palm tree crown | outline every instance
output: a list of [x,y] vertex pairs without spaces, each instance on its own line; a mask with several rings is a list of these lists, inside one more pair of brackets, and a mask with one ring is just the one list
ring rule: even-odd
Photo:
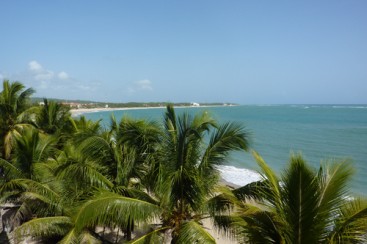
[[[262,183],[250,184],[234,191],[238,200],[237,207],[237,214],[231,216],[230,221],[226,218],[218,219],[218,225],[224,227],[231,223],[235,228],[239,239],[251,243],[365,243],[367,239],[367,201],[360,198],[351,199],[348,191],[347,184],[351,177],[353,171],[350,163],[346,161],[321,166],[317,172],[307,164],[301,155],[292,155],[288,167],[279,178],[258,154],[253,154],[260,168],[264,180]],[[254,205],[250,198],[257,200]]]
[[2,148],[1,152],[3,158],[9,158],[13,145],[14,140],[14,136],[19,133],[20,130],[24,129],[27,125],[25,113],[30,106],[29,101],[30,96],[35,92],[31,87],[25,90],[25,86],[19,82],[14,82],[12,83],[7,80],[3,80],[3,90],[0,94],[0,132],[1,138],[0,147]]

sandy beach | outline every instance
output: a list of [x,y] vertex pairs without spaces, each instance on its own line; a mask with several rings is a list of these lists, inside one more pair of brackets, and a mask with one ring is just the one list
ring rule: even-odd
[[[165,108],[165,106],[162,106],[158,107],[131,107],[111,108],[87,108],[71,109],[70,111],[73,117],[81,115],[87,113],[103,112],[108,111],[114,111],[129,110],[133,110],[152,109],[160,109]],[[177,106],[174,108],[196,108],[215,107],[222,107],[219,105],[215,105],[211,106],[207,105],[202,105],[198,106]],[[221,105],[224,106],[237,106],[235,105]]]
[[160,109],[165,107],[126,107],[124,108],[88,108],[72,109],[70,110],[71,114],[73,117],[81,115],[87,113],[103,112],[108,111],[112,111],[129,110],[148,109]]

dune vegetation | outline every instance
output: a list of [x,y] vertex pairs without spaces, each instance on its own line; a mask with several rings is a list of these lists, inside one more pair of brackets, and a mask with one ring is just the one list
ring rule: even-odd
[[108,128],[102,127],[100,121],[91,121],[82,116],[77,118],[71,117],[70,108],[56,102],[45,99],[43,105],[31,105],[30,99],[34,89],[24,87],[22,83],[5,80],[0,95],[0,192],[2,226],[1,242],[26,243],[31,241],[38,243],[214,243],[216,239],[205,228],[202,222],[208,218],[218,231],[240,243],[367,243],[367,200],[351,196],[346,185],[352,176],[353,169],[348,162],[336,162],[321,166],[318,170],[311,168],[299,154],[291,156],[289,165],[279,177],[257,153],[252,152],[264,179],[233,190],[221,184],[218,166],[224,163],[232,151],[251,152],[248,132],[243,125],[230,122],[220,124],[205,112],[194,115],[186,113],[177,115],[173,107],[168,105],[161,122],[123,117],[119,122],[112,116]]

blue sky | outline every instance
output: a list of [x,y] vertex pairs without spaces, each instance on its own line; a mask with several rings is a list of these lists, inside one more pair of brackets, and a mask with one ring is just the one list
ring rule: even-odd
[[18,80],[37,90],[37,96],[58,98],[121,102],[137,101],[206,102],[231,102],[244,104],[323,103],[367,103],[367,0],[341,1],[221,1],[217,0],[155,1],[90,1],[1,1],[0,42],[0,79]]

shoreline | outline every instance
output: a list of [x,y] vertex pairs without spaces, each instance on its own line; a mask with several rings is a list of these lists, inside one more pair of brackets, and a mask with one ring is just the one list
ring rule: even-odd
[[[86,113],[106,112],[107,111],[116,111],[133,110],[152,109],[163,109],[167,107],[165,106],[161,106],[159,107],[130,107],[110,108],[102,108],[104,107],[98,108],[86,108],[74,109],[70,109],[71,116],[74,117],[82,115]],[[214,105],[212,106],[208,105],[204,105],[202,106],[174,106],[174,108],[198,108],[217,107],[226,107],[231,106],[229,107],[237,106],[239,105]]]
[[[256,181],[261,180],[259,173],[254,170],[246,168],[240,168],[230,165],[222,165],[218,168],[220,175],[220,184],[225,185],[233,189],[237,188]],[[70,111],[72,117],[76,117],[88,113],[104,112],[123,111],[132,110],[155,109],[164,109],[166,106],[161,106],[159,107],[131,107],[109,108],[89,108],[71,109]],[[227,107],[228,105],[217,106],[217,105],[212,106],[208,105],[204,105],[202,106],[177,106],[174,108],[197,108],[220,107]],[[239,106],[237,105],[230,105],[233,106]]]
[[122,107],[120,108],[86,108],[74,109],[70,109],[71,115],[73,117],[74,117],[87,113],[105,112],[108,111],[116,111],[131,110],[150,109],[160,109],[165,107]]

